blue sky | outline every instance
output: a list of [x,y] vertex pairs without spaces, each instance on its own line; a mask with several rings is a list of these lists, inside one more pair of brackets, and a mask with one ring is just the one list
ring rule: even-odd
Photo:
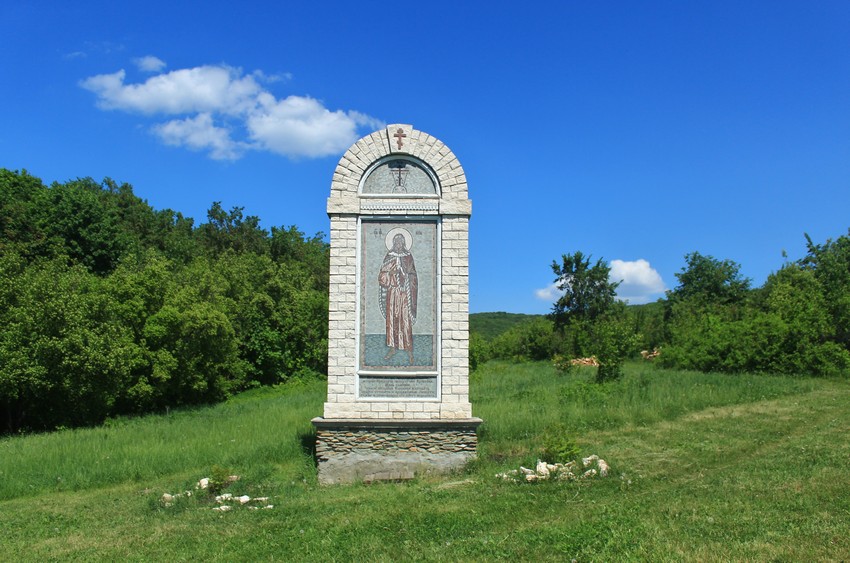
[[622,284],[621,296],[635,303],[655,300],[675,284],[686,253],[694,251],[736,261],[757,286],[783,264],[782,251],[794,260],[805,253],[804,231],[818,242],[848,233],[850,216],[850,2],[717,1],[709,2],[315,2],[311,3],[49,2],[6,0],[0,7],[0,167],[26,170],[50,183],[88,176],[127,182],[155,208],[172,208],[203,222],[213,200],[260,217],[264,227],[294,224],[307,233],[328,232],[326,201],[335,164],[350,143],[385,123],[409,123],[449,144],[465,168],[473,204],[470,240],[471,311],[547,312],[553,302],[551,260],[578,250],[609,262]]

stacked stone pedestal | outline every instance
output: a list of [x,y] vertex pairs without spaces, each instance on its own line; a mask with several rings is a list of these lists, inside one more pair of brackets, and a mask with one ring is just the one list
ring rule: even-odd
[[476,456],[477,446],[476,429],[482,420],[476,418],[439,421],[385,421],[317,418],[312,420],[317,430],[316,456],[320,467],[319,480],[322,484],[348,483],[353,481],[404,480],[411,479],[419,475],[446,473],[458,470]]
[[[456,470],[476,456],[476,430],[481,420],[473,417],[468,384],[468,227],[471,210],[465,175],[455,155],[441,141],[408,125],[395,124],[360,139],[342,157],[334,173],[327,210],[331,221],[328,391],[323,416],[312,420],[317,432],[317,454],[320,482],[327,484],[356,481],[393,480]],[[408,321],[389,322],[386,279],[398,274],[416,279],[393,299],[403,301]],[[390,335],[391,326],[413,325],[413,336]]]

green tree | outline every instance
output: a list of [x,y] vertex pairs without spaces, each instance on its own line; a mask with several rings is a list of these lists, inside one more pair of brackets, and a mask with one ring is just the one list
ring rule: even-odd
[[530,319],[515,325],[492,340],[490,347],[492,357],[517,361],[539,361],[551,358],[557,350],[558,337],[553,330],[553,324],[551,320],[540,317],[531,317]]
[[39,226],[39,215],[45,206],[44,198],[47,194],[47,189],[39,178],[29,175],[26,170],[18,173],[0,167],[0,252],[18,251],[24,257],[30,258],[37,254],[37,250],[43,243],[44,235]]
[[124,253],[131,244],[131,237],[120,227],[120,220],[115,211],[104,204],[101,194],[101,186],[88,177],[63,184],[54,184],[50,187],[45,207],[40,217],[40,228],[46,235],[50,249],[47,254],[53,256],[61,254],[67,255],[74,263],[82,264],[94,273],[105,274],[112,271]]
[[552,269],[556,277],[555,282],[557,289],[563,294],[555,301],[550,317],[553,321],[555,330],[565,336],[567,352],[575,356],[585,356],[592,353],[592,327],[595,322],[611,310],[615,302],[616,292],[619,282],[610,281],[610,267],[601,258],[591,265],[591,258],[578,251],[572,254],[562,255],[562,262],[553,261]]
[[832,325],[835,331],[835,340],[844,347],[850,349],[850,229],[847,235],[841,236],[834,240],[830,239],[822,244],[814,244],[808,234],[805,235],[808,253],[799,263],[802,267],[813,272],[822,289]]
[[680,283],[672,290],[667,292],[665,316],[668,344],[661,355],[663,365],[706,371],[742,371],[750,362],[745,349],[739,346],[744,333],[750,334],[755,326],[748,317],[752,312],[746,307],[750,293],[750,280],[740,276],[740,265],[730,260],[721,260],[695,252],[684,255],[686,264],[676,276]]
[[592,348],[599,364],[596,375],[596,381],[600,383],[617,379],[622,376],[625,359],[634,352],[638,339],[625,312],[626,306],[622,303],[615,303],[605,315],[597,319],[591,326],[591,332],[593,343]]
[[478,332],[470,331],[469,336],[469,349],[468,362],[470,374],[477,370],[478,367],[490,359],[490,343],[481,336]]
[[792,263],[769,277],[764,287],[764,308],[767,313],[775,316],[781,323],[782,330],[781,338],[776,338],[782,348],[770,360],[771,371],[793,374],[806,373],[822,375],[837,375],[846,372],[850,364],[850,353],[841,342],[841,326],[835,322],[834,310],[830,309],[829,294],[814,270],[804,268]]
[[202,242],[209,252],[216,255],[230,248],[236,252],[254,252],[260,254],[268,253],[268,232],[259,227],[259,218],[255,216],[243,216],[244,207],[234,207],[228,212],[223,209],[220,202],[214,202],[207,213],[208,222],[200,225],[198,231]]
[[46,187],[40,180],[27,174],[0,169],[0,430],[46,429],[61,425],[93,424],[115,414],[147,412],[164,407],[215,401],[253,385],[279,383],[295,375],[326,372],[329,250],[322,234],[307,237],[294,226],[263,231],[256,216],[245,217],[239,206],[226,213],[217,202],[210,210],[207,223],[195,229],[192,219],[170,210],[156,211],[133,193],[132,186],[106,178],[101,184],[87,178]]
[[131,332],[115,314],[116,304],[102,288],[103,280],[79,265],[69,266],[64,258],[27,265],[19,255],[9,253],[0,258],[0,406],[6,430],[11,431],[23,428],[49,429],[58,425],[77,425],[98,423],[116,411],[116,402],[130,381],[132,372],[142,360],[142,349],[134,342]]
[[664,345],[667,341],[667,334],[665,322],[665,303],[662,299],[655,302],[638,305],[629,305],[625,310],[631,324],[631,330],[638,338],[636,345],[639,349],[650,351]]
[[705,256],[696,251],[685,255],[686,266],[679,272],[675,274],[679,282],[678,286],[668,293],[668,301],[689,301],[703,304],[722,305],[722,306],[742,303],[747,296],[750,288],[750,280],[741,276],[739,264],[727,259],[719,260],[711,256]]
[[553,305],[552,317],[556,328],[561,328],[575,321],[593,321],[610,310],[614,303],[619,282],[610,282],[610,267],[601,259],[591,266],[591,256],[585,257],[581,250],[571,254],[562,256],[562,263],[553,260],[552,269],[556,276],[555,282],[557,288],[562,294]]

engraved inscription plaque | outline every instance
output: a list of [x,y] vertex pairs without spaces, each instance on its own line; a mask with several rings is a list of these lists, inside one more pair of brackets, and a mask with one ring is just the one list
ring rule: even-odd
[[420,399],[437,398],[437,376],[409,377],[360,376],[360,397],[365,398],[416,398]]

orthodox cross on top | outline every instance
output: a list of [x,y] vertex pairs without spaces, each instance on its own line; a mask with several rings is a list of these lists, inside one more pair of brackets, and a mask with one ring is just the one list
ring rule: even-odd
[[404,133],[402,128],[398,128],[396,132],[393,136],[397,139],[397,149],[401,149],[403,145],[403,143],[402,139],[406,137]]
[[405,162],[400,160],[396,160],[387,164],[394,181],[393,193],[407,193],[405,185],[407,176],[409,171]]

